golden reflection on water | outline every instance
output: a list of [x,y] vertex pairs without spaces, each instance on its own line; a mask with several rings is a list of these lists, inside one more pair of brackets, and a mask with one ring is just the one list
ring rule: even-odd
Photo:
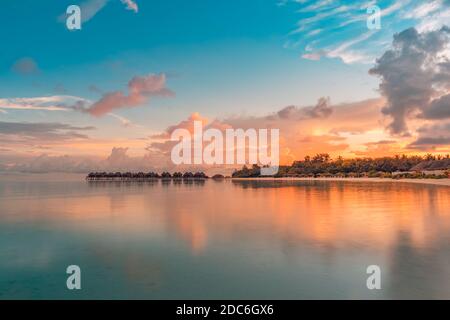
[[[395,182],[257,181],[193,181],[107,182],[18,180],[0,180],[0,297],[35,298],[74,298],[65,288],[65,269],[68,264],[80,263],[86,271],[84,298],[252,298],[445,298],[450,298],[450,275],[448,269],[450,261],[450,187]],[[378,264],[382,267],[384,292],[377,293],[367,290],[365,269],[368,264]]]
[[68,194],[54,194],[49,192],[31,196],[9,196],[8,187],[3,186],[0,222],[27,221],[44,221],[49,224],[89,232],[110,232],[140,237],[169,235],[182,239],[191,249],[192,253],[199,254],[207,248],[210,241],[232,241],[235,237],[255,241],[279,241],[291,244],[303,243],[330,248],[386,248],[396,243],[400,234],[407,234],[412,246],[418,249],[431,245],[450,230],[450,187],[420,185],[392,182],[378,183],[306,181],[302,182],[238,181],[175,183],[158,181],[149,183],[92,182],[80,187],[80,193]]

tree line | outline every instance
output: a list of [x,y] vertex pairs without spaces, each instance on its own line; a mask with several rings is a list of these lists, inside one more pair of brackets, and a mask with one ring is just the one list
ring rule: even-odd
[[[328,153],[320,153],[312,157],[307,155],[303,160],[295,161],[289,166],[280,166],[278,172],[274,177],[397,177],[424,177],[423,171],[430,167],[438,168],[438,170],[450,170],[450,155],[443,156],[430,154],[423,156],[408,156],[404,155],[400,156],[373,158],[361,158],[345,159],[340,156],[333,160]],[[236,170],[232,175],[233,178],[241,178],[260,177],[260,168],[257,164],[250,167],[245,166],[240,170]],[[415,167],[420,168],[417,172],[413,172]],[[444,173],[443,178],[448,174]]]

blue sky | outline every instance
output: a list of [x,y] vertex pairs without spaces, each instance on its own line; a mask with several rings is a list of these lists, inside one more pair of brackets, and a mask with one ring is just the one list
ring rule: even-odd
[[[413,0],[346,1],[342,0],[233,0],[225,1],[195,0],[191,1],[167,0],[74,0],[2,1],[0,37],[3,43],[0,49],[0,120],[12,122],[60,122],[78,126],[92,126],[98,128],[90,135],[100,139],[114,136],[131,139],[145,137],[183,120],[196,111],[207,118],[262,117],[288,106],[312,106],[321,97],[329,97],[332,104],[350,103],[380,97],[378,89],[380,79],[368,73],[375,61],[391,46],[393,35],[413,26],[421,33],[440,28],[450,17],[448,0],[417,1]],[[11,107],[13,98],[15,104],[36,103],[20,101],[16,99],[53,97],[67,106],[67,96],[78,98],[91,104],[101,101],[103,95],[120,91],[127,95],[129,80],[143,76],[163,74],[166,88],[175,93],[169,97],[157,93],[140,105],[115,109],[112,116],[93,117],[87,113],[68,110],[47,110],[28,108],[19,109]],[[90,18],[82,23],[82,30],[70,31],[65,27],[64,14],[70,4],[81,5],[82,16]],[[381,30],[369,30],[366,24],[367,8],[376,4],[381,10]],[[137,126],[120,126],[121,122]]]
[[[234,111],[266,112],[269,108],[280,107],[287,103],[307,104],[314,102],[321,94],[329,95],[341,101],[360,97],[349,97],[353,89],[338,86],[340,77],[350,79],[367,95],[371,95],[376,81],[367,76],[365,66],[346,67],[339,61],[326,61],[322,64],[312,63],[301,58],[303,48],[288,45],[292,41],[297,41],[298,35],[289,35],[302,17],[310,15],[297,12],[302,7],[295,3],[280,5],[275,1],[163,1],[140,1],[138,13],[126,9],[119,0],[111,0],[92,18],[83,24],[81,31],[69,32],[58,18],[73,1],[23,1],[20,5],[14,0],[5,5],[0,16],[5,27],[0,31],[3,42],[9,44],[0,51],[0,66],[3,76],[0,82],[0,93],[2,97],[54,95],[55,88],[63,88],[70,94],[95,99],[96,95],[87,88],[92,84],[104,90],[122,89],[133,75],[163,72],[167,73],[176,92],[185,102],[204,104],[203,108],[217,100],[235,104]],[[39,69],[38,73],[26,76],[14,72],[11,67],[17,60],[24,57],[33,58]],[[258,98],[258,91],[262,91],[269,96]],[[322,92],[321,84],[328,85],[328,89]],[[223,106],[217,106],[217,110],[220,114]]]

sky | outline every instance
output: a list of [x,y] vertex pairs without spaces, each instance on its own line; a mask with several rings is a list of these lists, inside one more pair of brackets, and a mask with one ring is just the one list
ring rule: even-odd
[[[18,1],[8,0],[1,3],[0,92],[0,171],[58,171],[81,172],[95,168],[116,169],[174,169],[170,159],[170,133],[177,127],[191,128],[194,119],[216,128],[279,128],[281,162],[285,164],[319,152],[327,152],[333,156],[356,157],[388,156],[396,154],[450,153],[450,32],[445,23],[450,21],[450,2],[446,0],[414,1],[264,0],[194,1],[164,0],[26,0]],[[66,8],[73,3],[81,7],[82,30],[69,30],[66,26]],[[381,29],[369,29],[367,9],[375,5],[381,10]]]

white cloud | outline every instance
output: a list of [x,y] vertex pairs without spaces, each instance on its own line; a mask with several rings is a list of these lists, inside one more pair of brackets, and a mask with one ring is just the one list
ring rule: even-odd
[[138,7],[136,3],[132,0],[121,0],[122,2],[122,3],[126,4],[126,8],[129,10],[131,10],[137,13],[138,11]]
[[340,6],[336,8],[333,8],[335,9],[329,11],[321,12],[311,17],[302,19],[297,23],[298,27],[297,29],[292,31],[290,34],[296,34],[302,32],[306,30],[311,26],[321,21],[326,18],[344,13],[350,9],[351,9],[351,7],[345,6]]
[[321,57],[321,54],[319,53],[306,53],[302,55],[302,58],[309,60],[315,61],[319,61]]
[[440,29],[443,25],[448,25],[450,21],[450,7],[446,8],[443,8],[433,14],[428,15],[423,18],[419,23],[417,26],[417,30],[420,32],[427,32],[436,30]]
[[[400,18],[408,16],[412,19],[417,19],[418,31],[433,29],[437,29],[450,19],[450,8],[444,6],[443,0],[433,0],[426,3],[409,0],[403,0],[383,2],[373,0],[348,4],[348,2],[339,0],[329,1],[297,1],[300,7],[297,11],[301,16],[297,23],[297,27],[289,33],[290,38],[287,44],[296,44],[287,46],[288,49],[304,48],[300,55],[304,59],[316,60],[320,57],[339,58],[346,64],[359,63],[372,63],[385,47],[379,45],[391,37],[393,33],[401,31],[405,28],[405,20]],[[381,10],[382,27],[373,38],[366,35],[366,21],[368,17],[367,8],[373,5],[379,5]]]
[[442,0],[434,0],[436,1],[426,2],[413,9],[412,11],[408,11],[404,14],[404,18],[412,19],[418,19],[423,18],[436,11],[440,9],[443,4]]
[[[368,32],[360,36],[342,43],[338,47],[331,49],[323,49],[316,52],[304,53],[301,57],[310,60],[320,60],[321,57],[336,58],[341,59],[344,63],[348,64],[357,63],[369,63],[374,62],[372,58],[363,52],[355,50],[351,50],[350,48],[355,45],[361,42],[369,39],[375,32]],[[308,50],[312,50],[310,47]]]
[[0,110],[5,109],[28,110],[34,110],[57,111],[70,111],[70,106],[79,102],[88,103],[90,101],[80,97],[64,95],[57,95],[55,96],[32,97],[30,98],[8,98],[0,99]]

